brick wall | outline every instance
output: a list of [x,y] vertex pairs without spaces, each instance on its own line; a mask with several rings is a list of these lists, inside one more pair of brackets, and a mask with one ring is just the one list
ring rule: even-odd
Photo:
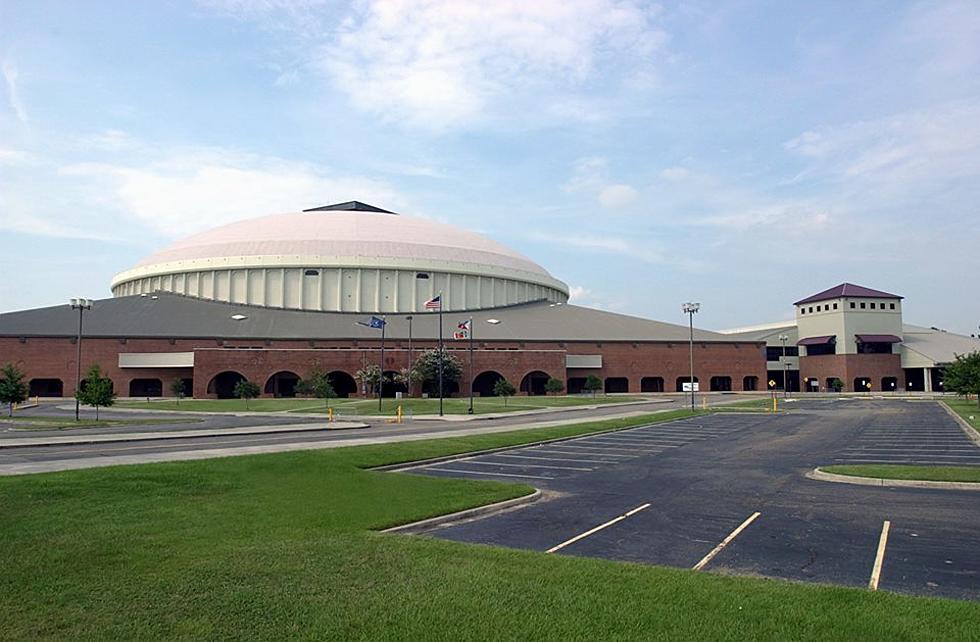
[[844,384],[844,391],[854,392],[855,378],[866,377],[871,380],[872,391],[882,391],[882,378],[893,377],[897,379],[896,389],[904,388],[906,384],[899,354],[848,354],[839,355],[805,356],[800,358],[800,371],[801,383],[804,391],[809,390],[806,380],[816,378],[819,382],[821,391],[828,391],[827,380],[834,377],[840,378]]

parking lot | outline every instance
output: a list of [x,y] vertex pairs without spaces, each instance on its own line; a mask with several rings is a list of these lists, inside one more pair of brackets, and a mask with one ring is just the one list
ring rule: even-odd
[[838,463],[898,462],[980,464],[980,452],[937,404],[878,400],[798,402],[789,414],[775,415],[725,413],[444,462],[412,470],[417,474],[518,481],[551,491],[549,497],[524,508],[435,530],[437,537],[551,552],[690,568],[711,572],[757,575],[921,594],[980,600],[980,493],[971,491],[883,488],[826,483],[805,478],[804,474],[816,466]]

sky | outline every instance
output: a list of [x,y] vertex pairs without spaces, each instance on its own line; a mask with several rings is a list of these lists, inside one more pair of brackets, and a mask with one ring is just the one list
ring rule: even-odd
[[0,1],[0,312],[61,303],[71,297],[106,298],[111,277],[177,238],[235,220],[354,199],[483,233],[527,255],[568,284],[574,303],[683,324],[682,302],[701,302],[697,325],[718,329],[793,318],[792,302],[845,281],[904,295],[904,321],[976,333],[980,312],[980,3],[967,2],[827,1],[813,3],[698,0],[658,4],[630,0],[357,0],[223,0],[139,2]]

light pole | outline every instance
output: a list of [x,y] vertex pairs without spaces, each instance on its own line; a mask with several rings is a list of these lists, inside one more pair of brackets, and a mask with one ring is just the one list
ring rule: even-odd
[[787,398],[788,384],[788,363],[786,355],[786,343],[790,337],[784,334],[780,334],[778,337],[782,344],[783,377],[784,398]]
[[381,328],[382,332],[380,350],[380,364],[378,388],[378,409],[380,415],[382,412],[383,389],[384,377],[384,358],[385,346],[386,324],[386,316],[382,314]]
[[689,315],[689,348],[690,370],[690,377],[689,381],[691,396],[691,410],[695,411],[695,393],[694,370],[693,331],[693,315],[699,311],[700,307],[700,303],[694,302],[687,302],[682,305],[682,311]]
[[81,298],[71,298],[70,303],[71,309],[79,311],[78,330],[76,340],[76,379],[75,396],[76,400],[75,407],[75,420],[79,421],[80,404],[78,394],[80,390],[81,358],[81,350],[83,323],[83,311],[92,309],[92,300]]
[[409,315],[405,317],[408,322],[408,368],[407,375],[408,377],[407,382],[408,396],[411,397],[412,387],[412,372],[413,362],[412,339],[413,338],[412,329],[413,315]]

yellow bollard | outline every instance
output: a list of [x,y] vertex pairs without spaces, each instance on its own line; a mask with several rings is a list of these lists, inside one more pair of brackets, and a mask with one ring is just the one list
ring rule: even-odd
[[333,422],[334,420],[334,412],[333,408],[328,408],[328,422]]
[[397,415],[397,423],[400,424],[402,423],[403,412],[402,407],[401,405],[398,405],[397,410],[396,417]]
[[774,413],[778,411],[778,402],[777,398],[774,394],[773,397],[773,405],[772,412]]

